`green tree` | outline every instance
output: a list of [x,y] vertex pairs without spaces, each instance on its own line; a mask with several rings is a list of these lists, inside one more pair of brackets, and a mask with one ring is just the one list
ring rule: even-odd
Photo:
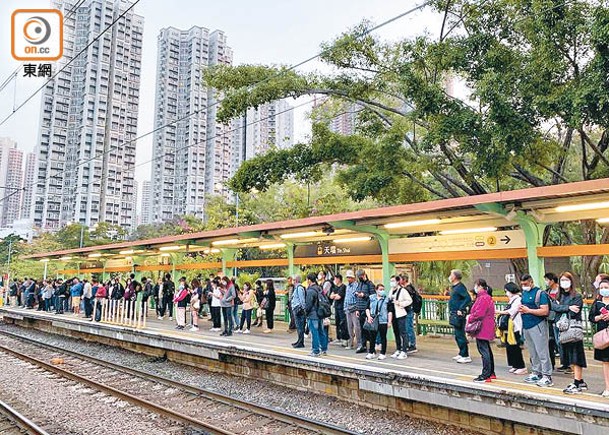
[[[320,122],[314,126],[311,143],[297,144],[292,150],[275,150],[244,163],[231,182],[231,188],[237,192],[262,191],[286,180],[318,180],[331,165],[338,166],[338,180],[354,200],[372,197],[384,202],[408,202],[469,195],[603,177],[609,174],[609,82],[609,10],[604,2],[545,0],[498,0],[481,2],[473,0],[435,0],[428,6],[443,17],[440,31],[394,42],[385,42],[366,32],[371,23],[365,23],[324,45],[321,60],[330,66],[331,74],[300,73],[288,68],[246,65],[217,67],[206,71],[205,82],[225,95],[217,116],[223,121],[239,116],[244,110],[279,98],[321,95],[359,106],[357,135],[346,137],[332,133]],[[577,228],[584,243],[609,242],[609,231],[590,220]],[[585,257],[581,280],[588,281],[601,264],[602,256]],[[463,100],[447,92],[447,82],[453,80],[466,85],[471,94]]]

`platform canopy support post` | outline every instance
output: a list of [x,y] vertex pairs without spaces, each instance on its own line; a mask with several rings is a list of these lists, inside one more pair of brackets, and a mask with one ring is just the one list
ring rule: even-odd
[[228,266],[228,262],[234,261],[236,255],[238,251],[238,249],[232,248],[223,248],[221,249],[222,257],[222,271],[224,276],[230,276],[230,269]]
[[286,243],[286,247],[288,262],[288,275],[293,277],[296,273],[296,269],[294,263],[294,252],[295,248],[294,243],[288,243],[290,242]]
[[533,277],[534,281],[537,286],[541,286],[544,281],[545,268],[543,258],[540,258],[537,253],[537,248],[543,246],[543,237],[546,226],[546,224],[538,222],[531,216],[519,211],[517,219],[518,223],[523,230],[525,234],[529,274]]

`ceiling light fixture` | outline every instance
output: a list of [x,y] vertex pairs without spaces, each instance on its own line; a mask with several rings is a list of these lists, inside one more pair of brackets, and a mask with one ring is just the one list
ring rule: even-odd
[[595,210],[600,209],[609,208],[609,201],[605,201],[603,202],[599,202],[578,204],[561,206],[554,208],[557,213],[580,211]]
[[494,232],[498,230],[498,228],[494,227],[483,227],[481,228],[458,229],[452,230],[448,230],[440,231],[441,236],[442,235],[446,235],[465,234],[477,233],[488,232]]
[[423,220],[407,221],[402,222],[390,223],[384,225],[385,228],[390,229],[402,228],[419,226],[434,225],[441,223],[441,219],[427,219]]

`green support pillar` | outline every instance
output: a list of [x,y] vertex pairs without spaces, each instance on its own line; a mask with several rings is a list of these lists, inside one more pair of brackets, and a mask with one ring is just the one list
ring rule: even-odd
[[395,270],[395,266],[389,260],[389,235],[386,233],[380,233],[375,235],[375,236],[379,243],[381,249],[382,261],[383,283],[386,289],[390,289],[390,278]]
[[222,250],[221,248],[222,258],[222,271],[225,276],[230,276],[230,272],[228,267],[227,264],[229,261],[234,261],[235,257],[236,254],[238,250],[233,248],[223,248]]
[[546,224],[540,223],[530,216],[525,214],[522,212],[518,212],[517,222],[523,230],[525,234],[528,262],[529,273],[533,278],[538,287],[543,281],[543,276],[545,273],[545,269],[543,259],[538,257],[537,252],[537,248],[543,246],[543,236]]
[[296,272],[295,266],[294,263],[294,244],[292,243],[286,243],[286,248],[288,260],[288,275],[290,276],[294,276]]

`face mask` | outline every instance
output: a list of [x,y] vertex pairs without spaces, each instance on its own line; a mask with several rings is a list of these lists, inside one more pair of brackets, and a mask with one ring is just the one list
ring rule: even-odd
[[560,287],[565,290],[570,289],[571,285],[571,281],[567,279],[565,280],[560,280]]
[[473,290],[474,294],[478,294],[479,288],[480,287],[475,286]]
[[387,295],[387,294],[386,290],[379,290],[378,289],[377,294],[379,297],[383,297]]
[[609,297],[609,288],[603,288],[599,289],[599,294],[603,297]]
[[448,282],[452,284],[453,281],[452,280],[450,276],[448,278]]
[[525,291],[530,291],[531,287],[529,286],[522,286],[522,290]]
[[393,280],[391,280],[390,283],[391,288],[395,288],[397,286],[397,282]]

